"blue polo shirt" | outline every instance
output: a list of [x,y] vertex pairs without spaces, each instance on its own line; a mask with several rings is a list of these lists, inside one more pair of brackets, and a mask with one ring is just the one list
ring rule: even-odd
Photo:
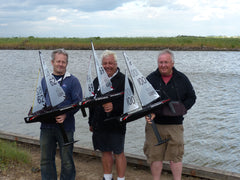
[[[73,104],[79,103],[82,99],[82,89],[79,81],[76,77],[71,74],[67,72],[66,72],[64,76],[54,76],[63,89],[65,93],[66,97],[64,101],[57,106],[58,107],[62,107]],[[76,111],[71,111],[67,112],[67,116],[63,124],[64,126],[65,131],[70,131],[74,132],[75,130],[75,121],[74,114],[79,110],[74,110]],[[47,90],[46,83],[43,78],[42,83],[42,85],[43,91],[45,95],[46,101],[46,105],[49,106],[50,104],[49,98]],[[56,123],[43,123],[42,121],[40,129],[51,128],[56,128],[58,127]]]

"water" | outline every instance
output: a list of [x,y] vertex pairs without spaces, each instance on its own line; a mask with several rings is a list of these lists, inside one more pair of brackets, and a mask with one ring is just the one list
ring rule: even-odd
[[[186,116],[184,122],[185,148],[184,163],[208,167],[240,173],[240,144],[239,140],[240,134],[239,128],[240,124],[240,52],[214,52],[184,51],[175,51],[175,67],[186,74],[191,81],[195,89],[197,95],[197,99],[196,103]],[[23,119],[26,115],[33,101],[34,91],[36,84],[38,69],[40,66],[38,51],[34,50],[0,50],[0,60],[1,64],[0,71],[1,76],[0,81],[1,102],[0,107],[0,130],[16,133],[39,137],[39,123],[25,124]],[[144,133],[145,119],[141,119],[127,124],[126,145],[125,151],[128,153],[143,155],[142,149],[144,141]],[[86,73],[91,51],[72,50],[68,51],[70,55],[68,69],[71,73],[78,77],[82,85],[85,86]],[[152,71],[156,69],[156,59],[159,51],[126,51],[126,53],[140,71],[146,76]],[[76,115],[76,130],[75,139],[81,140],[77,143],[83,147],[92,149],[91,134],[88,129],[88,119],[83,117],[79,111]],[[123,58],[122,51],[117,51],[119,67],[123,73],[126,67]],[[49,68],[51,70],[50,57],[51,51],[44,50],[42,52]],[[93,77],[97,76],[93,65]],[[97,51],[99,58],[102,51]]]

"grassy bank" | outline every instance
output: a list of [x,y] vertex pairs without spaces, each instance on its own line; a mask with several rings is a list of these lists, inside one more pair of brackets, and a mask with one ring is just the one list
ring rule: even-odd
[[29,154],[25,151],[21,149],[17,146],[16,142],[12,142],[6,141],[0,139],[0,171],[5,170],[6,170],[10,167],[16,165],[14,164],[23,163],[29,163],[30,159],[30,158]]
[[121,49],[130,50],[160,50],[165,48],[169,48],[173,50],[219,50],[240,51],[240,37],[233,37],[229,38],[225,37],[204,37],[188,36],[166,37],[144,37],[128,38],[124,37],[114,38],[103,38],[99,37],[85,38],[39,38],[31,36],[29,37],[22,37],[4,38],[0,38],[0,49],[24,49],[28,50],[35,49],[51,49],[62,48],[76,50],[84,50],[91,49],[90,41],[93,40],[94,44],[96,50],[103,49],[108,49],[123,50]]

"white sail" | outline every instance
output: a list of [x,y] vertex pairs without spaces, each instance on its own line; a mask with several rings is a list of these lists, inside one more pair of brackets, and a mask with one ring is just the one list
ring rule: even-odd
[[92,77],[91,70],[91,57],[89,61],[89,66],[87,76],[85,88],[84,98],[88,98],[94,96],[94,89]]
[[147,80],[141,73],[133,64],[128,57],[124,51],[123,54],[123,55],[128,68],[128,69],[133,81],[133,83],[137,92],[137,94],[141,103],[142,106],[145,106],[155,100],[159,98],[160,97],[153,87],[152,86]]
[[46,83],[49,96],[52,107],[53,107],[59,104],[65,100],[65,93],[61,86],[60,86],[58,82],[51,73],[50,73],[44,60],[42,57],[40,50],[39,53],[40,59],[42,67],[42,68]]
[[38,78],[35,97],[33,105],[32,113],[34,113],[44,108],[45,104],[45,99],[41,83],[42,76],[41,78],[40,71],[41,71],[39,68]]
[[91,42],[93,54],[96,70],[99,83],[101,93],[104,94],[109,92],[114,89],[112,89],[112,84],[110,79],[107,74],[102,65],[100,64],[97,56],[92,42]]
[[124,110],[123,114],[128,113],[139,108],[138,104],[134,96],[128,80],[127,71],[126,69],[125,74],[125,82],[124,97]]

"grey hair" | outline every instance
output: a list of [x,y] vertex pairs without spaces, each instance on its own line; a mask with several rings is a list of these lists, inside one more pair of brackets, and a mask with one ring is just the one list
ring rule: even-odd
[[169,49],[165,49],[163,50],[159,53],[158,58],[162,55],[165,54],[169,54],[171,57],[173,64],[175,62],[174,57],[174,56],[173,52]]
[[55,55],[58,54],[62,54],[66,56],[67,58],[67,63],[68,61],[68,54],[65,50],[64,48],[60,49],[57,49],[52,52],[51,57],[53,61],[55,59]]
[[114,60],[117,64],[117,56],[115,52],[109,50],[105,50],[102,54],[101,59],[104,60],[102,59],[108,56],[113,55],[114,59]]

